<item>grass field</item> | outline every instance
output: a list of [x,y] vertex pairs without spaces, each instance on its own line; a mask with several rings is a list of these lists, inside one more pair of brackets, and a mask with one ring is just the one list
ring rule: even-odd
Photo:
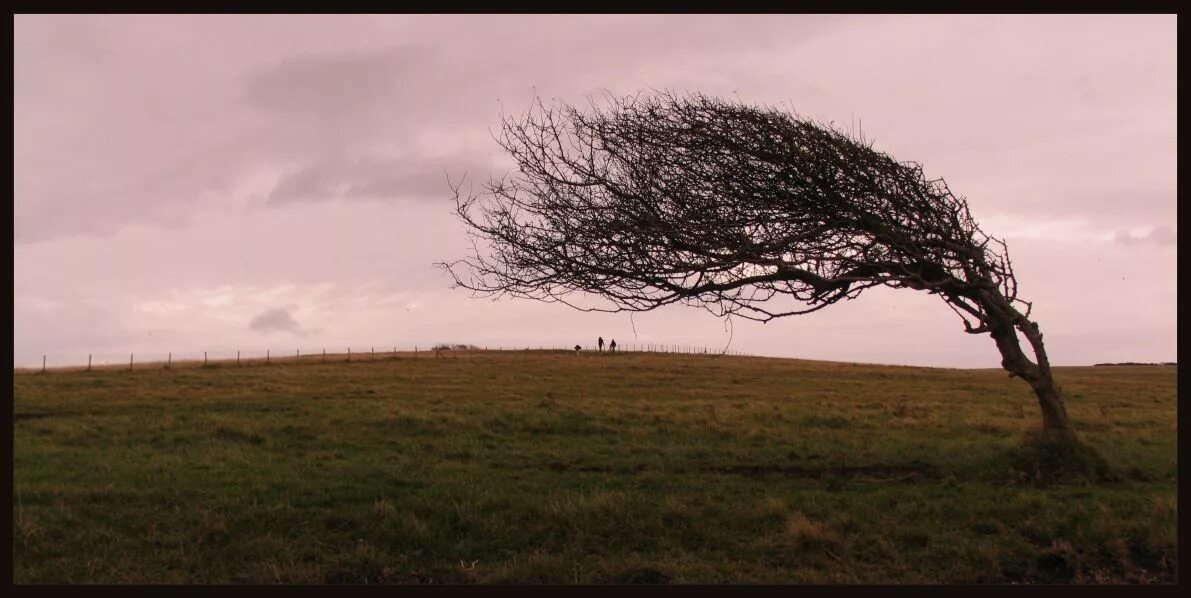
[[203,366],[14,374],[13,577],[19,583],[1176,583],[1176,368],[1155,366],[1059,368],[1056,373],[1081,438],[1108,461],[1100,474],[1040,476],[1029,464],[1022,439],[1041,423],[1028,386],[1000,371],[875,366],[762,358],[643,354],[506,352],[460,352],[457,359],[410,355],[368,362]]

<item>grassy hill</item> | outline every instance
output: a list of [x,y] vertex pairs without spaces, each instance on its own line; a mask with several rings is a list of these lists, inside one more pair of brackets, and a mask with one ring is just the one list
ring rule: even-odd
[[1095,475],[1040,477],[1022,454],[1023,436],[1041,424],[1029,387],[1000,371],[896,367],[760,358],[619,353],[615,355],[509,352],[459,352],[456,359],[422,355],[343,363],[202,366],[14,374],[13,575],[16,583],[1139,583],[1176,581],[1176,368],[1155,366],[1056,369],[1079,434],[1107,460],[1108,470]]

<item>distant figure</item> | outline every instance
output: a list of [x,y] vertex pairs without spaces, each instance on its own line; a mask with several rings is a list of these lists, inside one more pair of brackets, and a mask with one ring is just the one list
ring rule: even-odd
[[600,352],[603,352],[604,348],[604,340],[601,335],[598,339],[598,347]]
[[617,345],[614,339],[613,338],[610,342],[609,347],[611,352],[615,352],[617,347]]
[[577,355],[578,355],[581,349],[581,345],[577,344],[578,345],[575,345],[574,349]]

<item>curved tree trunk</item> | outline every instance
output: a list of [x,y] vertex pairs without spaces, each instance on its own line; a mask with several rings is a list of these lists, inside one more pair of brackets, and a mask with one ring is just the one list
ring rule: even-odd
[[1038,398],[1043,413],[1043,428],[1045,432],[1074,437],[1073,431],[1059,392],[1051,381],[1044,385],[1034,385],[1034,391]]
[[[989,329],[1002,356],[1002,367],[1013,376],[1020,377],[1030,385],[1038,399],[1042,414],[1044,433],[1070,438],[1074,439],[1074,433],[1059,390],[1055,384],[1038,325],[1027,318],[1001,297],[985,294],[982,301],[990,318]],[[1026,339],[1034,352],[1037,362],[1031,361],[1023,351],[1017,334],[1019,330]]]

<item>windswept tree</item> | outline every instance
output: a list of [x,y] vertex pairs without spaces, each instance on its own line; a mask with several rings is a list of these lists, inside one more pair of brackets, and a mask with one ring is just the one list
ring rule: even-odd
[[[458,285],[483,296],[512,296],[565,304],[586,311],[646,311],[677,302],[699,306],[721,317],[740,317],[760,321],[813,312],[881,285],[936,294],[961,318],[966,333],[990,335],[1000,353],[1002,368],[1029,384],[1038,398],[1045,433],[1073,438],[1072,428],[1052,372],[1038,325],[1030,319],[1031,304],[1020,297],[1005,243],[981,231],[963,198],[952,194],[942,179],[928,179],[919,163],[898,161],[852,135],[781,110],[698,95],[659,93],[596,101],[583,109],[560,103],[547,106],[538,99],[524,115],[504,116],[497,142],[516,162],[519,172],[482,184],[479,192],[461,193],[462,183],[453,186],[457,215],[470,231],[473,253],[465,259],[442,264]],[[574,300],[586,293],[597,305],[580,305]],[[1022,349],[1023,336],[1033,356]]]

